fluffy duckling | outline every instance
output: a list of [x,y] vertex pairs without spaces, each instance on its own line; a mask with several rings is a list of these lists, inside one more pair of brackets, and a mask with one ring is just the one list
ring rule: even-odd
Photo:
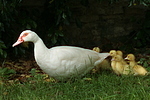
[[114,71],[115,71],[116,61],[115,62],[114,58],[117,54],[116,50],[112,50],[109,52],[111,57],[112,57],[111,62],[111,66],[113,70]]
[[122,63],[125,65],[127,65],[127,63],[123,58],[123,52],[119,50],[118,51],[117,49],[116,54],[121,56],[122,58]]
[[99,47],[95,47],[94,46],[93,51],[99,52],[100,54],[100,48]]
[[123,56],[123,52],[119,50],[118,51],[117,49],[116,54],[121,56],[122,58]]
[[[95,73],[98,72],[102,69],[110,69],[111,68],[110,63],[107,59],[105,59],[91,71],[93,72],[91,73]],[[100,54],[100,48],[99,47],[95,47],[94,46],[93,51],[99,52]]]
[[121,55],[117,55],[111,60],[114,60],[116,62],[115,67],[115,68],[114,72],[118,75],[124,74],[127,75],[130,73],[130,69],[128,64],[124,63],[124,61]]
[[148,73],[146,69],[143,67],[137,64],[137,62],[135,60],[135,56],[132,54],[128,54],[126,58],[125,59],[129,60],[129,64],[132,69],[132,70],[135,76],[136,75],[146,75]]
[[116,67],[116,60],[115,62],[114,58],[117,54],[116,50],[112,50],[109,52],[111,57],[112,57],[111,62],[111,66],[114,72],[115,72],[116,68],[115,65]]
[[[123,55],[122,51],[118,50],[119,51],[113,50],[110,51],[110,56],[112,56],[111,65],[111,66],[113,70],[117,75],[124,74],[128,75],[130,73],[130,69],[128,64],[124,61],[123,56]],[[119,71],[120,72],[117,71],[118,69]]]
[[113,71],[118,75],[121,75],[123,72],[123,68],[120,58],[121,60],[121,56],[120,55],[116,55],[111,59],[113,60],[110,60],[115,62],[115,65],[111,67],[113,67]]
[[111,50],[109,53],[111,54],[109,55],[113,57],[117,55],[117,51],[116,50]]

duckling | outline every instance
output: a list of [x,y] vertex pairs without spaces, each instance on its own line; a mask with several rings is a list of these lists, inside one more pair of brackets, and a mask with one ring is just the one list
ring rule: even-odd
[[117,55],[117,51],[116,50],[111,50],[109,53],[111,54],[109,55],[113,57]]
[[122,73],[127,75],[131,74],[131,69],[129,65],[130,64],[126,64],[128,63],[123,59],[123,52],[121,50],[117,50],[117,55],[120,55],[122,57],[121,60],[124,67],[124,72]]
[[[94,73],[98,72],[102,69],[110,69],[111,68],[110,63],[107,59],[105,59],[91,71],[93,72],[91,73]],[[95,51],[100,53],[100,51],[101,51],[99,47],[95,47],[94,46],[93,51]]]
[[100,54],[100,48],[99,47],[95,47],[94,46],[93,51],[99,52]]
[[123,52],[119,50],[116,51],[117,55],[120,55],[122,58],[122,63],[125,65],[127,65],[127,63],[123,58]]
[[[110,52],[110,56],[112,56],[112,58],[117,55],[120,55],[122,58],[123,60],[123,52],[119,50],[115,51],[117,50],[111,50]],[[126,64],[127,64],[125,61],[123,62]]]
[[135,75],[139,75],[143,76],[147,74],[148,73],[146,69],[143,67],[137,64],[137,62],[135,60],[135,56],[132,54],[128,54],[126,58],[125,59],[129,60],[129,64],[132,69],[132,70],[134,74]]
[[113,57],[112,60],[113,61],[115,61],[115,65],[113,71],[114,69],[114,71],[117,75],[121,75],[123,73],[123,69],[124,69],[120,60],[121,58],[121,56],[119,55],[117,55]]
[[109,52],[111,57],[112,57],[111,62],[111,66],[113,70],[114,72],[116,68],[115,69],[116,64],[116,60],[115,62],[114,58],[117,54],[116,50],[112,50]]
[[[113,50],[110,51],[110,56],[112,56],[111,65],[114,72],[119,75],[120,74],[124,74],[128,75],[130,73],[130,69],[128,64],[124,61],[123,56],[123,55],[122,51],[118,50],[119,51]],[[121,68],[119,74],[118,72],[115,71],[119,69],[118,68]],[[123,71],[121,71],[121,70],[123,67]],[[116,66],[117,66],[117,67],[116,68]],[[119,67],[120,66],[122,67]]]
[[130,71],[129,65],[125,63],[124,62],[124,61],[121,55],[116,55],[113,59],[116,63],[114,72],[118,75],[125,74],[125,75],[129,75]]
[[123,52],[120,50],[118,50],[117,49],[116,54],[121,56],[122,58],[123,56]]

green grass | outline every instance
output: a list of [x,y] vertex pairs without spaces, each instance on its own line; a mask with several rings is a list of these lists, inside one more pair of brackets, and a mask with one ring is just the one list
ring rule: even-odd
[[[150,76],[135,76],[137,77],[131,76],[117,76],[111,72],[109,71],[104,71],[102,72],[103,73],[91,75],[89,74],[85,77],[89,77],[93,79],[88,81],[83,79],[79,79],[74,81],[70,81],[65,83],[56,83],[40,81],[35,81],[37,80],[33,78],[28,81],[21,84],[1,84],[0,87],[1,97],[0,95],[0,100],[150,100]],[[33,80],[36,82],[31,82],[31,80]]]

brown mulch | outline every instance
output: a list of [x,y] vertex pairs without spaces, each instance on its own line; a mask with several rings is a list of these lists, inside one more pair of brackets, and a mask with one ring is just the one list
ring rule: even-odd
[[[32,74],[30,73],[33,68],[37,71],[35,72],[42,75],[46,75],[40,68],[36,63],[34,59],[30,60],[32,59],[26,60],[28,59],[18,59],[16,60],[7,60],[2,62],[2,64],[0,64],[0,70],[3,70],[5,68],[9,69],[6,71],[14,70],[15,73],[12,74],[10,73],[6,75],[4,73],[4,76],[0,76],[0,84],[5,83],[14,83],[16,81],[20,82],[24,82],[27,81],[27,78],[32,77],[34,77],[30,75]],[[5,77],[6,76],[8,77]]]

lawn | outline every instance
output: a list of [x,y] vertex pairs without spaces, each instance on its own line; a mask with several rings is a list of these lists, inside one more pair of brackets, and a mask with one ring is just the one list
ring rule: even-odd
[[64,83],[63,82],[59,82],[45,81],[45,80],[41,74],[37,74],[33,76],[35,77],[30,77],[26,80],[21,82],[16,81],[14,82],[5,83],[1,83],[0,88],[1,93],[0,100],[150,100],[150,81],[149,76],[117,76],[113,73],[110,71],[102,71],[101,73],[93,74],[88,74],[85,76],[86,78],[77,79],[73,81],[69,81]]

